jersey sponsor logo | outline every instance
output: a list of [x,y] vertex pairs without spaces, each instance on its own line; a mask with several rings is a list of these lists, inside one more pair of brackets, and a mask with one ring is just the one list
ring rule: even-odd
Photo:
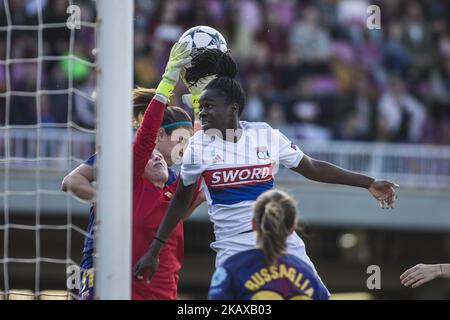
[[215,188],[220,188],[234,186],[239,186],[257,184],[267,182],[273,180],[272,169],[272,164],[265,164],[267,165],[250,166],[246,167],[228,168],[224,168],[212,170],[208,170],[203,173],[203,176],[208,187]]

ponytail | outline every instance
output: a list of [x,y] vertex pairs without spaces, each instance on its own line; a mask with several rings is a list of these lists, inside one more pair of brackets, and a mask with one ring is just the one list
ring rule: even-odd
[[261,195],[256,201],[254,210],[255,214],[256,231],[258,235],[258,239],[264,253],[265,259],[268,266],[272,266],[276,264],[281,256],[286,253],[287,239],[296,224],[296,214],[297,210],[294,200],[284,192],[276,190],[271,190]]

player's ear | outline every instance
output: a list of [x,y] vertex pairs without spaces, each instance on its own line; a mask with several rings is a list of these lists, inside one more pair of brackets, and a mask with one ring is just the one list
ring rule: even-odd
[[159,128],[157,135],[157,141],[159,141],[163,140],[163,139],[166,134],[166,132],[164,128]]
[[252,230],[255,231],[256,231],[256,223],[255,218],[252,218]]
[[235,103],[233,103],[229,106],[233,109],[230,110],[232,110],[234,114],[238,115],[239,113],[239,106]]

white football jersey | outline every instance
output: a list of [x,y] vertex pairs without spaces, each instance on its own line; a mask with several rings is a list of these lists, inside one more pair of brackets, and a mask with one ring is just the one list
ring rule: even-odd
[[216,135],[207,134],[203,131],[197,132],[190,140],[184,155],[181,170],[181,177],[185,186],[194,184],[201,175],[207,200],[210,219],[213,223],[216,241],[220,241],[252,230],[253,205],[258,196],[264,192],[274,187],[274,175],[277,171],[280,164],[288,168],[297,167],[303,156],[303,152],[281,133],[266,123],[241,121],[242,137],[235,143],[229,142]]

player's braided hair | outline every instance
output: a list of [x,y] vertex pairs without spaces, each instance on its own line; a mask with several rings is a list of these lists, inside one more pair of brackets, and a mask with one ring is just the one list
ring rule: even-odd
[[217,90],[228,99],[229,105],[234,103],[238,105],[239,109],[239,117],[243,111],[245,106],[246,100],[245,94],[243,89],[239,82],[232,78],[226,77],[220,77],[212,80],[205,88],[205,90]]
[[269,267],[275,265],[282,254],[286,253],[286,241],[292,230],[296,225],[296,216],[297,210],[295,202],[292,197],[284,192],[277,190],[270,190],[260,196],[255,203],[254,208],[254,215],[257,234],[263,250],[266,262]]
[[[140,126],[143,116],[152,98],[154,97],[156,90],[152,88],[137,87],[133,91],[133,124],[136,128]],[[192,122],[192,120],[186,111],[179,107],[174,106],[170,106],[165,108],[162,125],[163,126],[178,122]],[[165,128],[166,135],[171,135],[174,130],[180,128],[192,128],[192,126],[186,125],[179,125]]]
[[196,85],[199,80],[208,76],[215,75],[218,77],[227,77],[234,78],[237,74],[238,69],[236,64],[228,52],[223,52],[217,49],[211,49],[203,48],[196,51],[192,59],[190,67],[186,69],[185,78],[189,85]]

